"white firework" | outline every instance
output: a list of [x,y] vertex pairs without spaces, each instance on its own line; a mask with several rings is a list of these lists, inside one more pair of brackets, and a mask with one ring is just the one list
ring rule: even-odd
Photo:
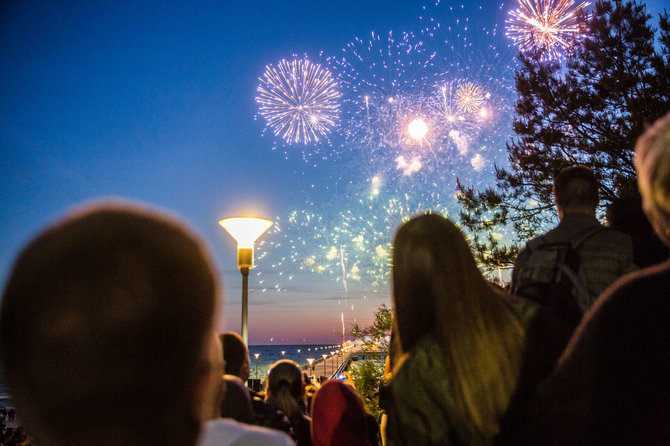
[[318,142],[321,138],[327,136],[338,121],[339,113],[339,101],[341,94],[338,89],[338,84],[329,70],[306,59],[289,61],[281,60],[276,67],[268,65],[258,87],[256,100],[259,105],[259,111],[275,134],[289,144]]

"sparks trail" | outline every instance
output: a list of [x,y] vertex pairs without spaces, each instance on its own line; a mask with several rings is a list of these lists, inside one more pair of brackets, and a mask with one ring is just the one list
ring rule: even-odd
[[345,293],[345,300],[347,299],[348,295],[348,290],[346,278],[346,271],[344,257],[344,253],[343,248],[340,244],[340,261],[342,272],[342,280]]
[[519,8],[509,11],[509,17],[506,22],[507,36],[511,38],[522,52],[530,52],[536,49],[542,51],[542,60],[560,59],[564,51],[569,49],[576,40],[583,37],[584,30],[578,19],[578,15],[583,12],[590,3],[586,2],[575,4],[573,0],[519,0]]

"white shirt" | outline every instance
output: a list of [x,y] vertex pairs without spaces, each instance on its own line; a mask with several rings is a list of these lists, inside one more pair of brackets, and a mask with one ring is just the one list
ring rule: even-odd
[[294,441],[285,433],[277,430],[241,423],[229,418],[217,418],[204,422],[197,446],[240,446],[244,445],[253,446],[295,446]]

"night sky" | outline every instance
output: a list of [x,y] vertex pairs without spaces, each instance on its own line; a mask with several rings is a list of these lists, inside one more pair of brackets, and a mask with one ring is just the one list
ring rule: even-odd
[[[478,186],[492,183],[493,163],[505,164],[504,143],[510,136],[515,48],[504,34],[504,22],[514,2],[431,3],[382,0],[321,2],[289,1],[133,2],[59,1],[5,1],[0,8],[0,202],[0,275],[3,285],[19,249],[45,225],[79,203],[105,197],[122,197],[171,211],[191,225],[207,243],[218,264],[226,295],[218,330],[239,330],[241,277],[235,265],[235,243],[217,223],[219,219],[248,212],[276,221],[256,250],[257,266],[250,277],[249,344],[336,342],[355,319],[366,325],[379,304],[390,304],[388,278],[388,243],[401,219],[426,208],[455,216],[455,177]],[[339,120],[326,137],[316,144],[289,144],[273,134],[256,104],[257,88],[267,65],[306,58],[331,72],[341,94]],[[406,105],[415,113],[436,114],[432,96],[441,84],[455,88],[467,81],[483,88],[490,117],[466,127],[432,131],[420,145],[403,136]],[[647,3],[653,14],[660,11],[661,0]],[[362,109],[364,94],[378,101]],[[406,170],[413,159],[416,169]]]

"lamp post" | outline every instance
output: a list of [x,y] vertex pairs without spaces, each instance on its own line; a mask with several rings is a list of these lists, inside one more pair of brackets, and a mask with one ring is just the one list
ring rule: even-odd
[[326,362],[327,354],[322,354],[323,361],[324,367],[324,379],[326,375]]
[[314,374],[313,373],[313,363],[315,359],[313,358],[307,358],[307,360],[310,366],[310,375]]
[[332,351],[330,352],[331,356],[331,363],[333,370],[335,370],[334,365],[334,358],[335,352]]
[[258,361],[260,354],[261,353],[255,353],[254,355],[256,363],[255,368],[255,377],[258,378]]
[[266,231],[272,224],[270,220],[259,218],[255,218],[234,217],[220,220],[219,223],[237,242],[237,262],[243,278],[242,293],[242,320],[241,327],[243,342],[248,345],[248,330],[247,326],[248,316],[248,281],[249,269],[254,267],[254,260],[253,251],[255,240]]
[[286,352],[287,351],[281,351],[282,357],[284,357],[284,356]]

